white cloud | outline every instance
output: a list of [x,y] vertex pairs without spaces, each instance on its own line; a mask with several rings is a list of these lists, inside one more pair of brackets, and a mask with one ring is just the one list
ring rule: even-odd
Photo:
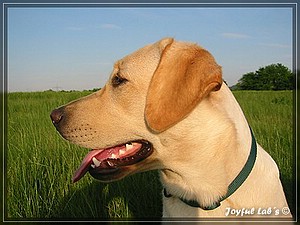
[[111,24],[107,23],[105,24],[101,24],[100,28],[105,29],[121,29],[121,27],[115,24]]
[[221,36],[225,38],[232,39],[244,39],[251,38],[251,36],[245,34],[235,33],[222,33]]

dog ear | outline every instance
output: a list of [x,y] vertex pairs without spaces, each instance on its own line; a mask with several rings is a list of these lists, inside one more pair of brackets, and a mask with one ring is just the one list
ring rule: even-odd
[[146,121],[150,129],[151,129],[155,132],[160,132],[164,131],[184,118],[195,108],[197,104],[211,92],[219,90],[222,84],[222,73],[221,68],[215,61],[212,55],[207,51],[196,45],[191,45],[179,46],[173,41],[164,47],[159,64],[151,80],[146,100],[145,115]]

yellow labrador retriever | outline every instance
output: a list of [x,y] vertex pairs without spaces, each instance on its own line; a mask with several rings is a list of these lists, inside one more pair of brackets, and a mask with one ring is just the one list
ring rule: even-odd
[[195,44],[176,41],[171,38],[166,38],[144,47],[116,62],[107,84],[99,91],[54,110],[51,114],[52,122],[64,138],[78,145],[91,149],[74,175],[73,182],[77,181],[88,172],[95,178],[104,182],[114,181],[135,173],[150,170],[160,170],[163,187],[163,216],[168,217],[241,217],[270,216],[274,217],[291,216],[279,177],[279,173],[276,163],[256,142],[242,111],[228,87],[223,83],[221,68],[208,51]]

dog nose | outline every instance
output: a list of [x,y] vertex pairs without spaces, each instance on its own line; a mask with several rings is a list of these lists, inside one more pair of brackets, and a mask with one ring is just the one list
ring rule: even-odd
[[53,110],[50,115],[50,117],[52,121],[52,122],[56,127],[59,124],[63,117],[63,108],[60,108]]

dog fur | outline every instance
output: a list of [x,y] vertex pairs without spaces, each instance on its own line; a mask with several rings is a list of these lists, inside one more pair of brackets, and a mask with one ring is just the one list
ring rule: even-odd
[[[176,41],[170,37],[144,47],[116,62],[110,77],[104,88],[97,92],[64,106],[63,111],[63,119],[59,125],[59,131],[63,137],[74,143],[90,149],[98,149],[113,146],[133,140],[143,139],[152,143],[154,150],[153,154],[141,162],[128,166],[120,178],[139,172],[150,170],[160,170],[162,185],[174,196],[169,198],[163,197],[163,217],[225,217],[226,209],[276,208],[281,209],[288,206],[279,177],[279,173],[276,163],[262,147],[258,145],[256,162],[248,178],[230,197],[221,202],[221,206],[213,210],[205,210],[188,206],[177,197],[181,197],[191,200],[196,200],[204,206],[210,205],[226,194],[228,186],[242,169],[248,157],[251,146],[251,136],[248,124],[240,107],[229,89],[222,81],[221,67],[216,63],[213,57],[209,52],[195,44]],[[113,85],[117,75],[127,80],[120,85]]]

